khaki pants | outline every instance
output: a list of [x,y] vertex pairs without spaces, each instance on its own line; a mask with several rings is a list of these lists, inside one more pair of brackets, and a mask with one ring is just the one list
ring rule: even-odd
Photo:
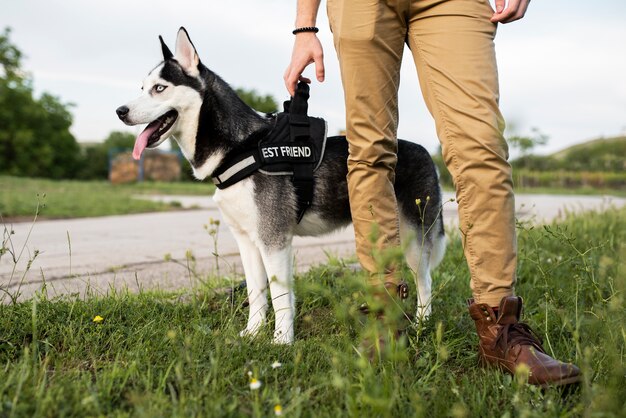
[[328,13],[340,66],[345,95],[347,134],[349,143],[348,184],[359,260],[368,271],[376,274],[377,267],[372,257],[371,227],[373,222],[378,224],[378,239],[374,244],[377,249],[399,246],[398,210],[394,189],[397,142],[399,76],[404,44],[408,43],[416,65],[423,97],[435,121],[445,162],[454,179],[459,210],[460,229],[463,235],[464,251],[470,269],[472,293],[478,302],[497,306],[501,298],[513,294],[516,264],[516,245],[513,192],[507,146],[503,138],[504,122],[498,107],[499,94],[494,44],[496,25],[488,21],[493,12],[487,0],[327,0]]

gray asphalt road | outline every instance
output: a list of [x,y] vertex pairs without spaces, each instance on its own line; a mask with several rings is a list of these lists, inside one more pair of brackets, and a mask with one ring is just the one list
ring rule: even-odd
[[[237,246],[225,225],[219,227],[217,239],[217,264],[213,238],[204,227],[212,219],[222,221],[219,212],[210,197],[157,196],[152,198],[162,200],[178,200],[185,207],[197,207],[201,209],[171,212],[68,220],[49,220],[33,223],[19,223],[5,226],[5,235],[11,231],[9,247],[18,260],[14,264],[12,254],[4,254],[0,261],[0,287],[11,293],[20,292],[22,298],[30,297],[45,284],[49,296],[65,294],[105,293],[113,288],[146,289],[176,289],[193,285],[196,280],[206,280],[217,273],[235,278],[242,273]],[[517,195],[517,217],[539,223],[561,217],[567,212],[605,208],[611,205],[624,206],[626,199],[602,197],[577,196]],[[350,257],[354,255],[354,242],[352,229],[348,228],[330,235],[314,238],[298,238],[294,240],[296,268],[301,271],[326,261],[329,256]],[[457,217],[455,203],[448,201],[444,206],[444,218],[448,226],[454,225]],[[454,196],[446,194],[445,199],[450,200]]]

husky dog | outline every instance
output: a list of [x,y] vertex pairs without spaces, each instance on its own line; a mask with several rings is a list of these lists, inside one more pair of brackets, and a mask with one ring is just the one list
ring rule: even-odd
[[[238,243],[245,275],[249,300],[249,316],[246,328],[240,335],[256,335],[266,320],[268,286],[275,315],[274,342],[279,343],[292,343],[294,339],[295,299],[293,288],[292,238],[296,235],[321,235],[350,224],[351,218],[346,180],[348,151],[347,140],[343,136],[327,138],[325,155],[314,174],[314,192],[312,202],[301,221],[297,219],[298,201],[292,179],[288,176],[271,175],[258,171],[229,187],[215,192],[214,199]],[[144,78],[141,96],[116,110],[118,117],[127,125],[148,124],[137,137],[133,152],[134,159],[139,159],[144,149],[156,147],[169,137],[173,137],[190,163],[195,177],[201,179],[212,176],[227,155],[243,147],[261,131],[271,129],[273,116],[259,114],[243,102],[228,84],[202,64],[186,30],[179,28],[174,55],[159,36],[164,60]],[[400,139],[398,146],[398,157],[395,188],[399,207],[401,235],[405,243],[407,264],[415,272],[418,291],[418,317],[422,318],[430,313],[431,285],[430,271],[441,261],[446,246],[441,212],[442,203],[437,173],[432,160],[424,147]],[[416,205],[416,198],[428,203]]]

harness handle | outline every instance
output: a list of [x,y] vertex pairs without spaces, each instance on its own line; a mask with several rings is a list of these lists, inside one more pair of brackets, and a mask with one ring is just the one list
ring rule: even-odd
[[[299,81],[295,93],[290,102],[285,103],[285,112],[289,112],[290,134],[291,140],[295,142],[308,142],[311,140],[310,131],[310,122],[308,116],[308,103],[310,87],[306,82]],[[296,189],[296,193],[298,201],[298,214],[297,221],[299,224],[307,209],[312,205],[314,184],[313,175],[314,164],[299,164],[294,167],[293,182]]]
[[308,111],[308,100],[310,96],[310,89],[309,85],[305,82],[299,81],[293,97],[283,103],[284,113],[294,114],[307,115]]

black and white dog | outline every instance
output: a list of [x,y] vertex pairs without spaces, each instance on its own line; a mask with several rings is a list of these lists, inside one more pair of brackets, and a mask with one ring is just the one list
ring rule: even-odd
[[[259,171],[225,189],[216,191],[214,197],[239,246],[246,280],[250,306],[247,326],[241,335],[255,335],[264,323],[268,307],[267,292],[269,286],[275,317],[274,342],[279,343],[292,343],[294,338],[295,298],[293,290],[292,239],[294,235],[320,235],[348,225],[351,221],[346,180],[348,149],[345,137],[327,138],[325,157],[314,173],[314,191],[312,203],[301,220],[297,222],[298,201],[292,179],[288,176],[268,175]],[[247,144],[259,131],[271,129],[273,116],[261,115],[242,102],[232,88],[202,63],[185,29],[178,30],[174,55],[160,37],[164,60],[144,79],[140,97],[117,109],[118,117],[127,125],[148,124],[136,139],[133,155],[138,160],[145,148],[154,148],[171,136],[176,140],[198,179],[211,177],[227,155]],[[401,234],[406,246],[406,261],[415,274],[418,291],[418,319],[430,314],[431,284],[430,272],[441,260],[445,250],[445,240],[441,212],[442,202],[436,169],[427,151],[419,145],[400,140],[395,187],[399,205]],[[416,205],[416,199],[421,199],[422,205]]]

